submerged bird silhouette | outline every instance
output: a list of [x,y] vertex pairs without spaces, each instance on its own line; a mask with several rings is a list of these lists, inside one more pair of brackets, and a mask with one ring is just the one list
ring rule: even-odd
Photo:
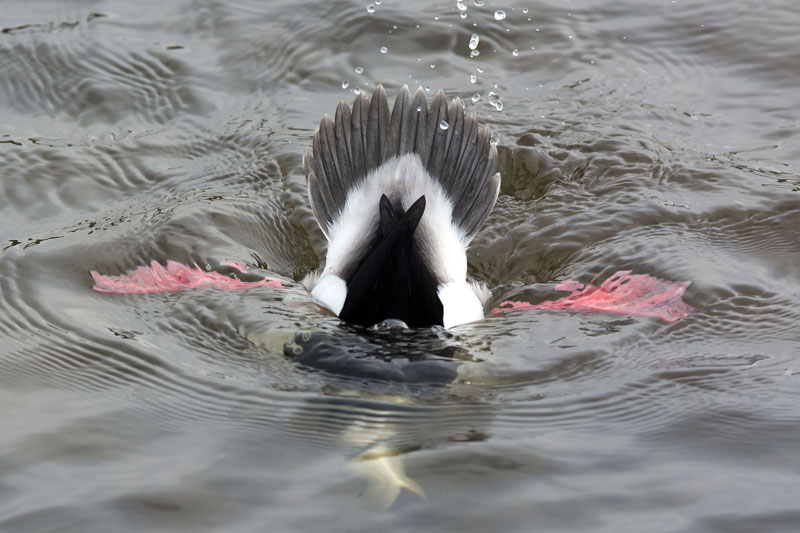
[[359,93],[351,107],[341,100],[333,119],[325,114],[314,136],[312,152],[306,153],[303,163],[312,210],[329,243],[324,267],[302,281],[314,299],[346,321],[367,327],[388,319],[400,320],[412,327],[441,325],[447,328],[484,318],[483,307],[490,293],[483,285],[467,280],[467,247],[493,208],[499,192],[500,174],[495,172],[497,149],[490,142],[489,127],[480,127],[474,113],[466,113],[459,98],[448,102],[443,91],[437,92],[429,106],[422,87],[412,97],[407,87],[401,89],[390,112],[385,89],[379,85],[370,99]]
[[[370,98],[360,92],[351,107],[341,100],[333,118],[324,115],[313,137],[312,151],[305,154],[303,164],[312,211],[329,244],[324,267],[306,276],[302,282],[315,301],[348,322],[370,327],[386,320],[401,321],[409,327],[443,326],[447,328],[483,319],[485,305],[491,294],[484,284],[468,279],[466,249],[495,205],[500,186],[500,174],[496,172],[497,148],[490,143],[489,127],[479,125],[474,113],[466,113],[459,98],[449,101],[440,89],[429,104],[422,87],[412,96],[405,85],[399,92],[390,112],[386,91],[379,85]],[[524,302],[503,302],[491,312],[527,309],[563,309],[656,317],[672,322],[694,311],[681,299],[690,282],[668,282],[643,274],[619,271],[597,287],[567,280],[555,286],[556,290],[572,290],[569,296],[536,304]],[[279,288],[292,282],[276,278],[248,281],[168,260],[163,267],[156,261],[119,276],[107,276],[91,270],[96,292],[151,293],[208,286],[223,289],[242,289],[267,285]],[[244,272],[244,264],[225,260],[219,264]]]

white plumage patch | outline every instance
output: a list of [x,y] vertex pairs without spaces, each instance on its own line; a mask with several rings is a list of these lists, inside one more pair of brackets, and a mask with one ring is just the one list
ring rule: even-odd
[[389,160],[367,176],[361,183],[349,192],[343,211],[330,227],[328,253],[322,277],[332,274],[338,274],[361,253],[372,237],[378,226],[379,218],[378,204],[383,193],[393,201],[399,200],[405,210],[422,195],[426,196],[426,208],[417,230],[420,236],[419,243],[426,257],[433,260],[432,271],[442,282],[454,281],[465,278],[467,265],[465,252],[466,246],[464,233],[452,222],[452,204],[438,182],[430,176],[416,154],[408,154]]
[[443,306],[443,326],[448,329],[458,325],[480,320],[484,318],[483,309],[483,305],[473,288],[472,284],[467,283],[466,281],[443,284],[438,287],[438,296]]
[[346,298],[347,290],[345,281],[341,278],[335,275],[329,275],[319,280],[311,291],[312,297],[319,303],[329,309],[337,315],[342,311]]

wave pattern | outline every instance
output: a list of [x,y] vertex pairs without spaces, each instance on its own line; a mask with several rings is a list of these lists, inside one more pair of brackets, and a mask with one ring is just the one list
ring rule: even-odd
[[[800,319],[800,176],[797,11],[785,0],[754,6],[733,2],[642,2],[496,3],[187,1],[134,3],[112,0],[99,4],[10,2],[0,32],[0,401],[4,408],[0,444],[0,527],[3,531],[144,529],[313,530],[330,527],[333,512],[345,529],[493,529],[650,530],[656,522],[673,531],[794,529],[797,522]],[[567,278],[597,285],[619,269],[690,284],[684,299],[696,312],[668,325],[652,318],[539,310],[498,314],[451,331],[400,332],[351,328],[317,307],[297,282],[325,255],[325,243],[308,207],[301,161],[321,114],[381,82],[392,93],[406,83],[458,95],[492,128],[503,183],[496,208],[469,250],[471,274],[490,284],[493,307],[505,300],[544,301],[564,296],[553,287]],[[230,292],[207,287],[184,292],[118,295],[93,292],[90,270],[112,275],[167,259],[223,271],[226,260],[245,264],[249,274],[295,280],[286,287]],[[388,511],[375,513],[374,494]]]

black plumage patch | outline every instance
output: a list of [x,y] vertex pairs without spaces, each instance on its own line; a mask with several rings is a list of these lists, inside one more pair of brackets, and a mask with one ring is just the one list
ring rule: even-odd
[[339,315],[342,319],[352,323],[369,326],[390,318],[402,320],[411,327],[424,327],[443,324],[443,308],[437,293],[438,283],[426,265],[415,240],[414,235],[425,209],[425,197],[421,196],[405,212],[400,205],[393,205],[386,196],[382,195],[379,206],[380,226],[372,245],[353,275],[347,281],[347,294],[344,305]]

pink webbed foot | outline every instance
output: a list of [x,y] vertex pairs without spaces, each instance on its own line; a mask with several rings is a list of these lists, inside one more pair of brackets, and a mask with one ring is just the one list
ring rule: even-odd
[[499,307],[492,310],[493,314],[508,310],[541,309],[568,309],[576,311],[605,312],[628,315],[655,317],[668,322],[673,322],[691,313],[694,309],[680,299],[692,282],[688,281],[674,282],[666,281],[644,274],[631,274],[631,271],[618,271],[599,286],[587,285],[568,279],[555,286],[556,290],[571,290],[572,294],[553,301],[545,301],[538,304],[516,301],[506,301],[501,303]]

